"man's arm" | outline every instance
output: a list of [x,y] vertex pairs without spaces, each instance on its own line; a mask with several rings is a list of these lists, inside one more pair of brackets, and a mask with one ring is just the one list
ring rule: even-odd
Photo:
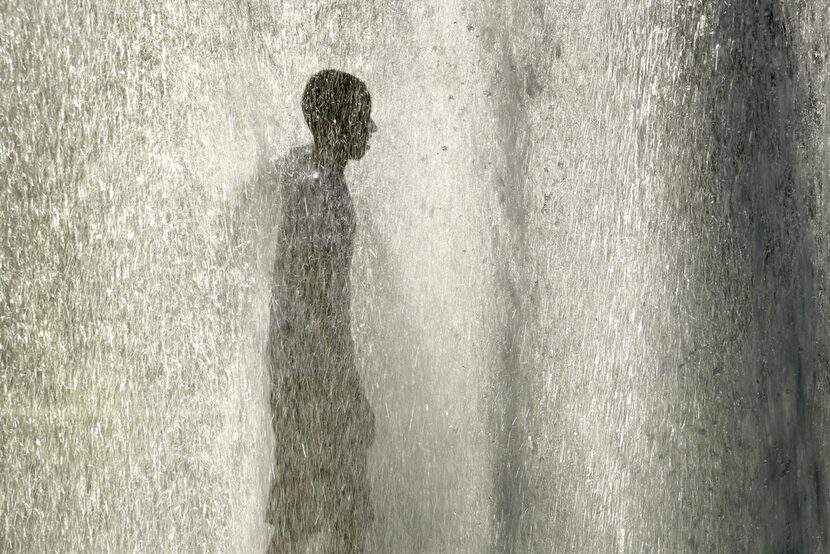
[[375,426],[375,417],[356,372],[350,370],[354,360],[348,360],[353,354],[342,329],[336,319],[336,311],[330,300],[329,291],[334,271],[332,254],[329,247],[307,242],[304,253],[308,264],[306,269],[305,292],[312,314],[318,325],[328,353],[336,360],[347,363],[337,369],[335,375],[343,387],[343,391],[352,402],[350,410],[357,416],[356,425],[350,432],[357,433],[357,438],[367,446],[374,442]]
[[330,293],[334,275],[333,258],[331,247],[313,242],[308,242],[304,245],[305,277],[303,285],[305,298],[311,311],[311,315],[322,335],[327,351],[336,356],[345,356],[350,352],[338,325],[336,310],[332,303],[332,297]]

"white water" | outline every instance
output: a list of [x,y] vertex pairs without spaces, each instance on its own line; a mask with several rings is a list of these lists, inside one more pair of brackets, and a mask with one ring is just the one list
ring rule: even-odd
[[[252,185],[258,141],[274,157],[307,140],[298,101],[306,77],[324,66],[352,71],[369,83],[379,130],[364,161],[349,168],[359,227],[353,270],[353,330],[367,393],[376,413],[377,435],[370,462],[376,522],[369,536],[371,552],[814,552],[827,548],[828,409],[826,185],[830,171],[827,118],[829,14],[819,1],[776,10],[772,25],[753,2],[734,2],[720,12],[694,3],[631,2],[600,10],[565,1],[497,4],[428,1],[411,7],[325,1],[305,6],[252,2],[239,11],[208,2],[175,4],[155,12],[136,3],[113,15],[99,5],[96,17],[124,25],[83,26],[92,8],[44,4],[41,11],[10,5],[3,42],[7,111],[5,178],[12,185],[3,205],[3,303],[4,430],[0,436],[10,475],[0,484],[0,544],[6,550],[250,551],[268,540],[262,514],[270,453],[262,360],[275,219],[268,190]],[[223,231],[232,210],[246,215],[242,230]],[[87,58],[72,37],[90,37]],[[83,124],[105,134],[93,140]]]

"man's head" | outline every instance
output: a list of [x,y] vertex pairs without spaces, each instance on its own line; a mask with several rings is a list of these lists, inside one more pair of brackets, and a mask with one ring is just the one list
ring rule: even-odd
[[339,158],[345,163],[349,159],[357,160],[362,158],[368,148],[368,137],[377,129],[371,118],[371,97],[365,83],[351,74],[336,70],[324,70],[312,76],[306,85],[302,98],[302,107],[305,120],[311,131],[318,149],[325,150]]

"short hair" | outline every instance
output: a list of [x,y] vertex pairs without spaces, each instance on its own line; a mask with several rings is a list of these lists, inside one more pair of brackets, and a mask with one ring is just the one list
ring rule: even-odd
[[325,137],[334,126],[349,120],[356,110],[363,109],[371,109],[371,97],[365,83],[353,75],[338,70],[328,69],[314,74],[307,82],[302,97],[302,108],[305,120],[315,139]]

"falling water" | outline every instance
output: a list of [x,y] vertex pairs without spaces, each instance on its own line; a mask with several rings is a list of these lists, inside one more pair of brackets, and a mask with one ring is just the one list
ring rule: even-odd
[[260,163],[310,141],[298,102],[306,78],[321,68],[337,66],[367,81],[379,130],[366,157],[346,170],[359,220],[352,274],[352,320],[359,370],[376,418],[376,439],[369,455],[374,522],[369,530],[369,552],[821,552],[829,549],[830,392],[830,248],[825,184],[829,184],[830,10],[818,0],[630,1],[599,8],[565,0],[496,2],[219,1],[123,2],[11,1],[0,5],[0,418],[0,550],[12,552],[88,551],[264,551],[270,530],[263,517],[273,459],[264,350],[280,202]]

